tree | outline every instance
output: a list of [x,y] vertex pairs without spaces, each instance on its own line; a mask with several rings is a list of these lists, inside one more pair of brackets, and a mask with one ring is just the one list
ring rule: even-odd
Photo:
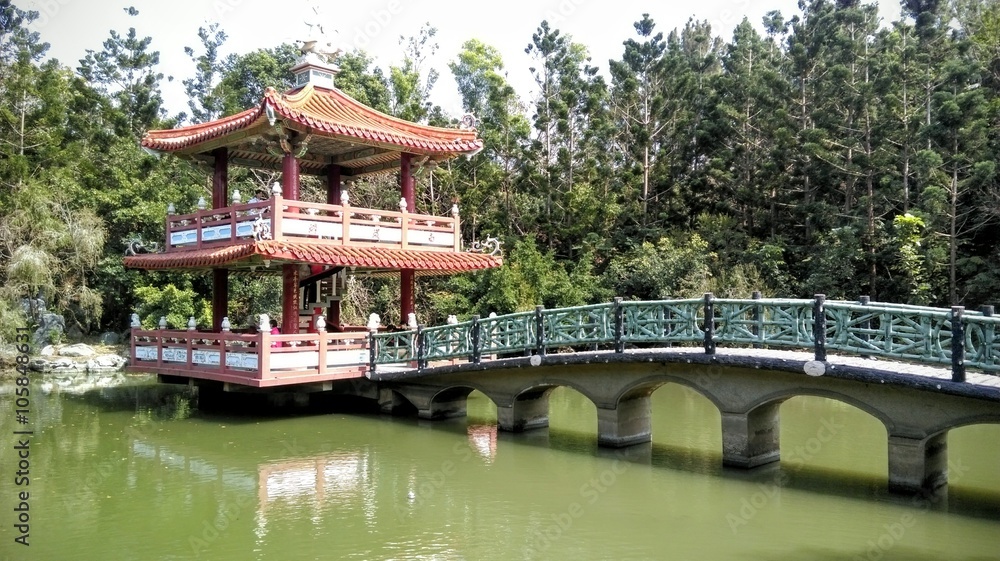
[[653,34],[655,24],[646,12],[641,20],[633,24],[642,42],[631,39],[624,41],[625,50],[621,61],[609,61],[612,80],[611,97],[617,121],[622,128],[623,142],[628,148],[625,153],[629,159],[636,159],[640,162],[642,175],[641,208],[641,224],[644,229],[647,223],[651,171],[659,154],[659,142],[669,123],[664,117],[665,97],[663,59],[666,48],[662,33]]
[[380,68],[372,68],[373,59],[362,51],[354,51],[341,54],[337,61],[340,71],[336,76],[335,83],[336,87],[362,103],[384,112],[389,112],[391,95],[385,76]]
[[540,64],[532,69],[540,91],[535,103],[534,123],[539,135],[531,146],[540,155],[526,166],[526,182],[534,192],[544,198],[544,226],[539,233],[559,255],[572,256],[575,248],[581,248],[585,240],[591,245],[606,238],[617,216],[616,205],[612,203],[610,190],[602,186],[608,177],[602,171],[608,162],[611,133],[614,129],[608,105],[608,87],[591,64],[586,48],[551,28],[543,20],[526,50]]
[[[150,51],[151,37],[138,38],[136,31],[132,26],[124,36],[112,30],[109,38],[103,44],[104,49],[99,52],[88,49],[86,57],[80,60],[78,71],[81,76],[111,98],[117,111],[112,117],[117,133],[138,140],[160,117],[163,102],[159,85],[164,76],[154,69],[159,62],[159,51]],[[124,10],[131,16],[137,16],[139,12],[133,6]]]
[[424,66],[428,57],[432,57],[438,49],[438,44],[433,40],[438,30],[428,23],[424,23],[417,35],[409,38],[399,37],[400,44],[404,46],[404,58],[401,66],[391,66],[389,80],[391,92],[390,109],[393,115],[410,121],[425,122],[432,109],[429,99],[430,92],[439,77],[438,71],[433,68],[428,69],[424,75]]
[[707,134],[713,146],[709,164],[711,183],[720,198],[728,194],[733,197],[733,205],[740,218],[739,226],[750,234],[776,237],[779,225],[778,208],[784,180],[783,152],[779,143],[779,131],[792,126],[785,104],[789,96],[788,83],[782,74],[780,51],[774,48],[773,41],[764,40],[745,18],[736,28],[733,38],[722,58],[723,71],[715,81],[715,101]]
[[[524,155],[523,151],[530,135],[530,126],[516,93],[507,80],[503,61],[497,49],[473,39],[464,43],[457,60],[449,63],[449,67],[455,77],[465,111],[476,119],[476,127],[485,144],[483,153],[464,162],[460,160],[448,166],[447,172],[454,170],[454,194],[458,196],[460,176],[467,178],[461,189],[463,208],[471,212],[471,217],[480,230],[487,232],[525,233],[527,227],[522,217],[529,212],[523,205],[524,197],[519,197],[516,191],[516,171]],[[471,231],[472,238],[477,238],[477,231]],[[500,198],[493,196],[499,190]]]
[[[824,185],[834,186],[836,191],[823,189],[818,192],[826,201],[829,209],[840,207],[840,215],[864,224],[858,228],[862,233],[861,240],[868,254],[868,285],[864,292],[875,297],[878,278],[876,256],[878,250],[876,237],[877,221],[883,212],[876,212],[876,177],[889,163],[881,158],[879,147],[885,145],[881,134],[885,128],[876,123],[880,109],[880,101],[890,83],[877,79],[875,72],[880,67],[873,60],[880,55],[877,39],[877,7],[871,4],[862,6],[858,0],[840,1],[827,21],[829,32],[826,49],[826,79],[816,84],[818,103],[816,110],[816,128],[806,148],[817,161],[817,172]],[[863,214],[854,210],[859,201],[864,205]]]
[[273,48],[260,49],[244,54],[231,54],[225,60],[221,77],[217,88],[222,101],[222,114],[231,115],[257,105],[261,102],[268,87],[273,87],[280,92],[286,91],[292,87],[294,80],[291,69],[300,54],[295,46],[286,43]]
[[223,108],[223,102],[217,90],[219,76],[223,71],[219,57],[219,49],[227,38],[226,33],[219,29],[219,23],[213,23],[207,29],[200,26],[197,33],[203,49],[201,54],[196,56],[193,47],[185,47],[184,51],[192,60],[195,64],[196,72],[194,77],[183,80],[193,121],[199,123],[211,121],[221,116]]
[[969,56],[968,43],[958,45],[961,50],[945,67],[943,87],[933,95],[932,109],[938,116],[924,131],[930,147],[918,154],[923,166],[923,174],[928,179],[922,195],[926,202],[926,208],[939,218],[931,222],[947,237],[949,245],[948,266],[949,290],[949,302],[954,305],[959,303],[958,280],[959,248],[965,237],[989,225],[991,221],[984,221],[975,199],[982,199],[995,178],[996,164],[988,148],[988,115],[986,99],[981,84],[981,73],[977,62]]

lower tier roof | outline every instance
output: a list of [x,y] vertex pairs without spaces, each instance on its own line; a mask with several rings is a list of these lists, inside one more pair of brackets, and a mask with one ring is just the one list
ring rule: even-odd
[[268,240],[198,249],[128,256],[123,260],[126,267],[151,270],[228,268],[233,269],[255,269],[261,266],[289,263],[352,267],[377,273],[411,269],[427,274],[449,274],[493,268],[502,266],[502,257],[479,253],[357,247],[347,247],[328,243],[273,241]]

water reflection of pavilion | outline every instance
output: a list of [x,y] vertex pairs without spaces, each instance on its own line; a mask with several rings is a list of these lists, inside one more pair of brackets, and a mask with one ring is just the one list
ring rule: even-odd
[[[397,472],[398,478],[377,478],[377,448],[360,442],[357,446],[320,453],[254,461],[225,451],[183,442],[171,442],[171,437],[160,434],[134,435],[131,445],[132,461],[140,460],[186,475],[196,488],[199,484],[218,486],[226,496],[236,495],[252,502],[256,496],[254,531],[258,539],[263,538],[281,517],[295,516],[296,511],[318,522],[322,512],[334,506],[340,512],[358,510],[366,523],[375,523],[381,509],[395,510],[399,506],[392,501],[415,495],[422,480],[413,470]],[[469,449],[484,462],[494,462],[497,452],[497,429],[495,425],[471,425],[466,430]],[[392,488],[392,492],[382,492],[382,504],[377,499],[380,487]],[[129,487],[136,486],[134,474],[129,476]]]
[[140,439],[132,441],[132,456],[190,475],[192,482],[220,484],[225,492],[248,496],[256,495],[258,531],[266,529],[270,512],[281,503],[286,507],[298,505],[310,505],[317,509],[328,503],[341,503],[345,505],[374,502],[373,478],[369,455],[371,451],[366,447],[353,450],[341,450],[298,458],[264,460],[253,469],[234,465],[233,459],[222,454],[199,450],[187,450],[181,446]]

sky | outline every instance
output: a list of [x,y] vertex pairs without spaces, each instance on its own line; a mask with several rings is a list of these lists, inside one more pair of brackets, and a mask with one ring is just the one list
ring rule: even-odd
[[[760,30],[763,14],[778,9],[787,19],[798,13],[797,0],[702,0],[694,2],[619,0],[512,0],[493,2],[442,0],[357,0],[353,2],[302,0],[14,0],[17,7],[38,11],[40,16],[33,27],[51,47],[47,55],[74,69],[89,49],[100,51],[112,28],[122,34],[134,26],[140,37],[152,36],[151,48],[160,52],[160,72],[175,79],[160,84],[169,115],[188,110],[181,80],[192,77],[195,65],[183,51],[187,45],[199,51],[198,28],[217,21],[229,37],[221,50],[223,54],[242,53],[308,37],[311,23],[320,23],[333,45],[348,51],[358,48],[367,51],[384,70],[403,59],[400,37],[415,36],[425,22],[437,28],[438,53],[427,63],[442,75],[431,93],[431,101],[455,116],[462,113],[459,95],[446,63],[455,60],[464,42],[473,37],[497,48],[504,58],[510,82],[526,102],[533,93],[532,62],[524,50],[542,19],[589,48],[593,64],[607,77],[608,59],[621,59],[624,40],[637,37],[632,24],[647,12],[664,34],[683,25],[690,18],[709,21],[715,34],[728,41],[744,16]],[[880,14],[885,25],[899,17],[898,3],[882,0]],[[124,10],[132,5],[140,14],[131,18]]]

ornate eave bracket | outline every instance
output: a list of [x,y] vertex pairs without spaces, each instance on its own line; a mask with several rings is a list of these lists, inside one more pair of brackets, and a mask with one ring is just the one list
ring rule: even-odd
[[466,251],[472,253],[487,254],[493,256],[502,256],[502,242],[497,238],[488,236],[485,240],[474,240],[471,245]]
[[139,254],[154,253],[160,253],[162,251],[158,243],[154,242],[144,243],[138,235],[126,241],[126,245],[125,256],[134,256]]

